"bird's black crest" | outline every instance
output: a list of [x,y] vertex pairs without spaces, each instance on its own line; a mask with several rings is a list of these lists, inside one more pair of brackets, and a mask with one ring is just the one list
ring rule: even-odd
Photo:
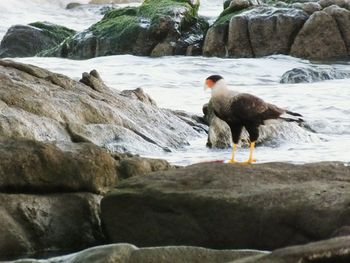
[[209,76],[206,80],[212,80],[214,83],[222,79],[223,79],[223,77],[219,75],[213,75]]

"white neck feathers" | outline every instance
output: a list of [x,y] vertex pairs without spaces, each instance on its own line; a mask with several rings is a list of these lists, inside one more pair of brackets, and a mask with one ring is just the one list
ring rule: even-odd
[[212,91],[212,97],[219,96],[223,95],[229,92],[229,89],[228,89],[224,80],[225,79],[221,79],[217,81],[213,87],[211,93]]

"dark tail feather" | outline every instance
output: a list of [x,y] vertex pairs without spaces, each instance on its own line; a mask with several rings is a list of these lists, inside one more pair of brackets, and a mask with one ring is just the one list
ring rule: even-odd
[[301,114],[286,110],[285,112],[290,115],[294,116],[303,117]]

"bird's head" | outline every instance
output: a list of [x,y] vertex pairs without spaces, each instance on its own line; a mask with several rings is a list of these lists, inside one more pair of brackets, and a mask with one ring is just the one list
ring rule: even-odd
[[205,90],[209,88],[209,89],[213,90],[217,85],[218,83],[222,83],[224,81],[222,76],[218,75],[212,75],[207,78],[206,78],[204,87],[205,89]]

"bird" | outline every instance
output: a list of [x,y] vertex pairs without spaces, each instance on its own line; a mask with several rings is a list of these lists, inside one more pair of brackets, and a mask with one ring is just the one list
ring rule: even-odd
[[[211,101],[214,112],[216,116],[227,123],[230,128],[232,137],[233,144],[232,155],[229,163],[251,164],[256,161],[253,157],[253,152],[255,148],[255,144],[259,137],[259,126],[264,124],[264,121],[271,119],[281,119],[290,122],[294,121],[299,123],[304,122],[301,114],[284,109],[265,101],[258,97],[248,93],[240,93],[229,89],[227,86],[223,77],[219,75],[211,75],[205,79],[205,89],[211,89]],[[237,162],[235,156],[237,148],[241,135],[243,127],[246,129],[249,135],[250,143],[250,149],[248,161],[243,162]]]

